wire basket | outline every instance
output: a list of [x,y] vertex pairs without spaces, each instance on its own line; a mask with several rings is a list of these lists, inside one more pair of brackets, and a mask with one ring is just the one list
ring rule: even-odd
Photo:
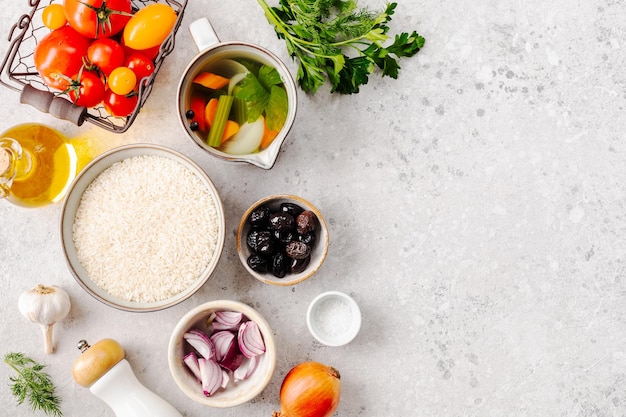
[[173,51],[175,34],[180,26],[187,0],[132,0],[133,13],[151,3],[165,3],[174,9],[178,16],[172,31],[162,44],[154,62],[155,70],[152,75],[138,81],[138,103],[134,111],[126,117],[118,117],[110,115],[101,104],[91,109],[77,106],[44,83],[34,65],[34,52],[38,42],[51,31],[43,25],[41,15],[44,8],[55,0],[27,0],[31,9],[28,14],[23,14],[9,32],[8,39],[10,43],[9,48],[0,68],[0,83],[5,86],[21,94],[20,101],[33,106],[58,118],[68,120],[80,126],[86,121],[115,133],[123,133],[131,126],[151,92],[155,78],[166,57]]

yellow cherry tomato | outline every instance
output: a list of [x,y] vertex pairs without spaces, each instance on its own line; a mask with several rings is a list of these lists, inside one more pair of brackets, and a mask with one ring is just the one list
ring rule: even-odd
[[53,30],[57,29],[65,25],[67,22],[65,15],[63,6],[60,4],[50,4],[43,9],[42,16],[42,21],[45,26],[50,29]]
[[119,95],[125,95],[131,92],[135,88],[137,81],[136,75],[130,68],[126,67],[118,67],[113,70],[109,75],[107,81],[109,87],[112,92]]
[[127,23],[124,29],[123,36],[123,41],[126,46],[135,50],[145,50],[160,45],[167,37],[171,32],[177,20],[177,15],[173,8],[166,4],[160,3],[152,3],[136,12]]

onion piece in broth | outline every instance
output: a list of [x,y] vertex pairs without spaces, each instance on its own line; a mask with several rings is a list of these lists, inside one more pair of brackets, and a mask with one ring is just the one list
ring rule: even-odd
[[222,151],[233,155],[240,155],[253,153],[255,151],[259,148],[264,132],[264,119],[261,115],[254,123],[243,123],[240,127],[239,131],[224,143],[221,148]]

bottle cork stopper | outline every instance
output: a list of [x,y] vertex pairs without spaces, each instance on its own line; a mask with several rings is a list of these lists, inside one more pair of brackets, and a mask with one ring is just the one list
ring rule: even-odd
[[125,357],[125,352],[121,345],[113,339],[104,339],[89,347],[87,342],[82,340],[77,344],[82,353],[80,357],[75,362],[72,368],[72,374],[75,381],[80,385],[84,387],[89,387],[99,379],[115,365]]

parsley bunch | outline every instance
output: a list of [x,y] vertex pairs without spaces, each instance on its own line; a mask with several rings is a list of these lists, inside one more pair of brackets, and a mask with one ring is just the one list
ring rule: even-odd
[[49,415],[56,417],[61,417],[62,413],[59,407],[60,399],[55,393],[55,387],[47,373],[43,372],[45,365],[42,365],[21,353],[6,353],[4,360],[13,370],[17,372],[17,376],[10,377],[11,384],[10,386],[12,394],[16,397],[19,406],[27,399],[33,410],[40,410]]
[[414,56],[423,46],[426,40],[416,32],[396,34],[392,44],[387,46],[383,45],[390,38],[388,25],[398,3],[388,3],[383,12],[374,12],[357,8],[357,0],[279,0],[279,6],[271,8],[265,0],[257,0],[264,11],[268,20],[273,26],[279,38],[285,40],[288,53],[298,63],[297,80],[301,88],[308,93],[313,93],[328,80],[332,85],[331,92],[346,94],[359,93],[359,86],[368,83],[368,76],[378,67],[382,72],[382,76],[398,77],[398,58]]

